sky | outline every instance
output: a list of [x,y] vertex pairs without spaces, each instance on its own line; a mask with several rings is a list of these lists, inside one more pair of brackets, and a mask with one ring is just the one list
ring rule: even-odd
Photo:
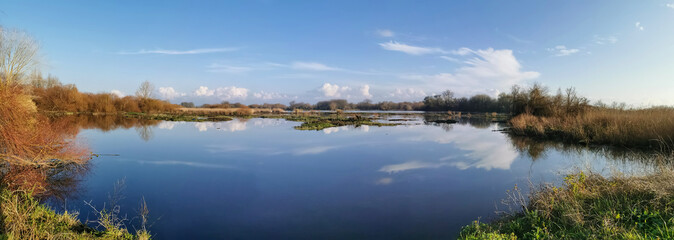
[[544,84],[553,92],[560,88],[575,87],[579,93],[595,101],[628,103],[633,106],[674,105],[674,20],[674,0],[658,1],[590,1],[582,0],[548,1],[420,1],[283,1],[279,0],[229,1],[59,1],[4,0],[0,5],[0,26],[26,31],[41,44],[41,72],[59,77],[62,82],[75,84],[81,92],[112,92],[119,95],[132,95],[143,81],[150,81],[156,88],[156,96],[175,103],[190,101],[200,104],[224,101],[248,103],[264,103],[312,102],[340,98],[355,102],[370,99],[374,101],[420,101],[425,96],[451,89],[458,97],[484,93],[493,96],[509,91],[512,85]]

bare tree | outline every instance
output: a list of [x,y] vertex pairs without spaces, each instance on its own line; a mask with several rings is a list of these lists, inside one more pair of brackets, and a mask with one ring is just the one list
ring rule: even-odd
[[25,33],[17,30],[7,29],[0,28],[0,87],[7,86],[17,82],[21,80],[23,76],[37,66],[37,57],[38,59],[39,46],[35,40]]
[[144,81],[140,86],[136,92],[136,96],[142,99],[148,99],[153,97],[154,87],[149,81]]

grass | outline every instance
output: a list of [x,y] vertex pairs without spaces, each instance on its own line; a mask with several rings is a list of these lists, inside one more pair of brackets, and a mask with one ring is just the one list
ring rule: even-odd
[[150,234],[145,230],[138,231],[135,235],[130,233],[126,229],[112,225],[101,231],[95,229],[87,226],[79,221],[76,214],[65,212],[60,214],[41,204],[33,197],[30,192],[2,190],[0,194],[1,212],[0,216],[2,223],[0,226],[0,239],[5,239],[10,240],[17,239],[42,239],[46,240],[57,239],[122,239],[126,240],[139,239],[150,239]]
[[557,139],[576,143],[609,145],[633,148],[657,148],[664,144],[671,144],[674,140],[674,108],[655,108],[636,110],[623,110],[602,108],[589,109],[584,113],[574,116],[546,117],[539,117],[527,114],[517,116],[510,120],[512,134],[547,139]]
[[132,112],[130,113],[125,113],[124,116],[128,118],[132,118],[152,120],[177,121],[195,122],[216,121],[229,121],[233,119],[232,117],[219,115],[206,116],[194,115],[188,115],[181,113],[171,113],[153,114],[149,114]]
[[298,121],[303,122],[300,126],[296,126],[295,129],[300,130],[321,130],[326,128],[344,126],[349,126],[347,125],[356,126],[364,125],[373,126],[390,126],[401,125],[397,123],[384,123],[373,121],[373,119],[369,118],[362,117],[361,115],[347,116],[338,115],[320,116],[313,115],[311,116],[293,116],[292,115],[285,117],[286,120],[293,121]]
[[566,176],[563,187],[546,185],[534,190],[526,201],[517,188],[509,193],[508,203],[520,210],[502,216],[494,222],[487,224],[476,221],[462,229],[459,239],[670,239],[674,238],[674,172],[666,169],[654,174],[630,177],[621,175],[608,178],[595,174],[586,174],[582,172]]

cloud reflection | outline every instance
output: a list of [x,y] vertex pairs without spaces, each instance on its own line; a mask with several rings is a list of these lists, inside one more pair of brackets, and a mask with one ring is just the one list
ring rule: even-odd
[[[402,141],[429,141],[441,144],[451,144],[457,148],[468,153],[461,155],[451,155],[440,159],[440,161],[454,161],[448,165],[464,170],[473,167],[487,170],[496,169],[508,170],[519,154],[510,144],[506,135],[491,130],[497,130],[496,125],[484,130],[477,130],[471,127],[466,126],[456,125],[451,132],[435,131],[423,131],[422,135],[409,138],[403,138]],[[414,129],[414,131],[419,131],[419,129]]]
[[390,174],[405,171],[416,169],[434,168],[438,168],[444,166],[451,165],[448,163],[441,163],[443,162],[438,163],[419,161],[410,161],[405,163],[397,164],[387,165],[379,169],[380,172],[386,172]]
[[158,128],[161,129],[171,130],[176,126],[178,125],[178,122],[167,121],[163,121],[158,124]]
[[228,131],[230,132],[243,131],[247,129],[247,122],[239,120],[239,119],[229,121],[225,122],[198,122],[194,123],[195,128],[197,128],[199,132],[204,132],[213,129],[221,131]]
[[394,182],[393,178],[385,177],[386,178],[381,178],[378,180],[377,180],[375,184],[378,185],[388,185]]

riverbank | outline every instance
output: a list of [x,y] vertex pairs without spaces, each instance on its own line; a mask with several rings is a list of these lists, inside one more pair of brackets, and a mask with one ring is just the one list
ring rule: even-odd
[[622,110],[602,108],[596,108],[574,116],[540,117],[527,114],[518,115],[509,121],[511,126],[511,133],[516,135],[532,137],[542,139],[550,139],[585,144],[610,145],[619,147],[657,149],[664,145],[672,145],[674,140],[674,108],[654,108],[635,110]]
[[116,224],[109,214],[103,213],[97,221],[102,229],[100,231],[84,224],[78,220],[76,213],[57,213],[53,210],[42,204],[32,196],[30,192],[20,191],[11,191],[4,189],[0,194],[0,218],[3,222],[0,225],[0,239],[109,239],[132,240],[143,240],[150,239],[150,233],[144,230],[137,231],[135,235],[130,233],[120,225]]
[[536,189],[525,199],[517,187],[508,193],[509,197],[506,201],[516,212],[502,215],[499,219],[487,224],[477,221],[462,229],[459,239],[670,239],[674,237],[674,172],[667,170],[650,175],[629,177],[620,175],[607,178],[597,174],[588,174],[581,172],[566,176],[563,186],[559,187],[546,185]]

